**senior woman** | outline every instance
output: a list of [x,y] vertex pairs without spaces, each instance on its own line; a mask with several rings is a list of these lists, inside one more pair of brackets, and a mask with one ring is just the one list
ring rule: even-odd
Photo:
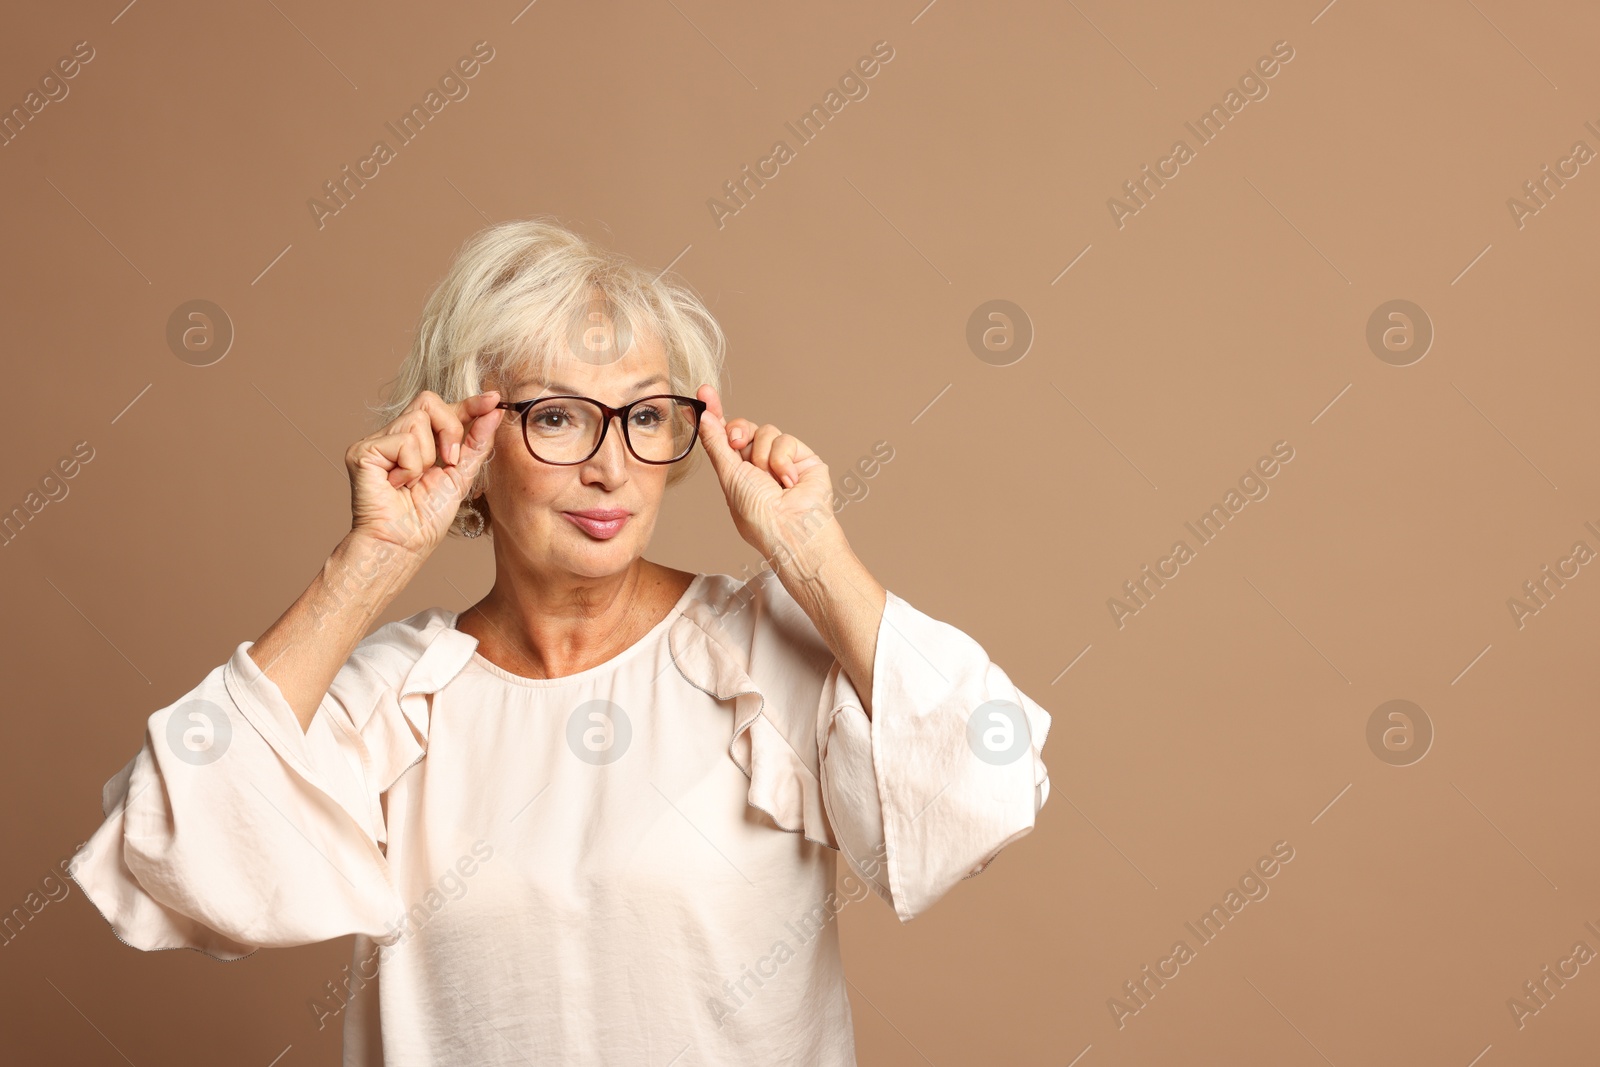
[[[854,1064],[853,1032],[834,915],[871,889],[907,922],[1031,828],[1050,788],[1040,754],[1051,720],[968,636],[885,591],[852,551],[834,515],[829,468],[807,445],[772,425],[725,417],[717,390],[724,335],[695,295],[538,218],[494,225],[468,241],[430,299],[380,430],[351,445],[352,526],[305,591],[256,642],[246,641],[181,699],[150,716],[142,749],[102,790],[104,822],[74,858],[74,877],[124,942],[141,950],[189,947],[222,959],[355,934],[351,966],[309,1005],[317,1027],[343,1016],[346,1064]],[[754,579],[686,572],[644,559],[668,486],[687,474],[698,443],[722,487],[736,531],[768,562]],[[450,531],[489,538],[497,573],[489,594],[464,612],[436,606],[367,632]]]

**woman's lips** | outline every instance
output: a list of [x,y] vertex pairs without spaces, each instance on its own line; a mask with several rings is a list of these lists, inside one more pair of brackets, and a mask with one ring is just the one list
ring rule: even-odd
[[565,511],[561,513],[577,526],[596,539],[609,539],[621,531],[631,513],[623,509],[588,509],[583,511]]

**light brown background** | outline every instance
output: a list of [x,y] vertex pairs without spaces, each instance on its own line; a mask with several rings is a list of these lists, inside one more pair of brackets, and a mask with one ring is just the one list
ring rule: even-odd
[[[773,6],[698,0],[442,4],[108,3],[9,12],[0,42],[0,99],[9,108],[80,39],[97,55],[0,158],[4,210],[5,444],[0,503],[9,509],[80,439],[97,455],[0,556],[8,710],[0,805],[7,912],[100,823],[99,786],[137,750],[144,721],[277,618],[348,526],[348,489],[339,458],[403,353],[422,300],[463,238],[488,221],[549,212],[653,267],[676,261],[730,334],[729,410],[800,434],[840,473],[886,438],[896,455],[841,517],[858,551],[889,589],[972,634],[1055,719],[1045,754],[1054,789],[1035,831],[908,927],[876,900],[841,916],[862,1064],[1558,1064],[1590,1062],[1600,1001],[1600,964],[1590,964],[1519,1031],[1505,1003],[1600,924],[1594,764],[1600,569],[1590,564],[1519,631],[1505,602],[1600,522],[1593,315],[1600,177],[1593,162],[1520,230],[1505,202],[1600,122],[1594,7],[1485,0],[1411,3],[892,3]],[[220,963],[193,952],[130,951],[76,891],[0,949],[0,1040],[10,1062],[335,1064],[339,1030],[316,1031],[307,1003],[349,958],[345,941]],[[1105,604],[1279,439],[1296,449],[1270,489],[1120,631]],[[1270,889],[1120,1031],[1106,1004],[1279,839],[1296,849]],[[456,102],[320,231],[305,204],[480,39],[497,53]],[[1120,231],[1105,204],[1280,39],[1296,50],[1269,88]],[[704,466],[672,499],[652,554],[677,567],[735,573],[751,562]],[[471,603],[492,577],[487,545],[451,541],[388,614]],[[1380,362],[1364,341],[1368,315],[1394,297],[1420,303],[1438,331],[1427,357],[1406,368]],[[167,316],[194,297],[221,304],[238,332],[227,358],[196,369],[167,349]],[[1022,306],[1038,334],[1021,362],[995,368],[966,347],[967,316],[997,297]],[[1420,763],[1390,767],[1367,747],[1368,716],[1395,697],[1420,704],[1437,733]],[[896,55],[815,142],[799,148],[785,128],[881,39]],[[798,157],[719,230],[705,202],[782,137]]]

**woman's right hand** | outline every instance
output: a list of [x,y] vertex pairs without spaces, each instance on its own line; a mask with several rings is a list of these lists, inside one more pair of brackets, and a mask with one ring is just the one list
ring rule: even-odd
[[351,445],[344,458],[352,483],[352,535],[394,545],[422,560],[442,542],[456,514],[460,503],[489,454],[504,410],[497,407],[500,395],[493,390],[450,405],[434,392],[424,390],[390,424]]

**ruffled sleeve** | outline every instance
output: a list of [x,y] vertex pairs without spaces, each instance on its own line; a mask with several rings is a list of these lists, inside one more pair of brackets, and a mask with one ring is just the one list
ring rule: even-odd
[[1017,688],[973,638],[889,593],[877,639],[870,720],[855,688],[802,611],[774,577],[742,583],[716,575],[702,601],[691,604],[669,633],[674,657],[685,677],[734,709],[729,755],[751,779],[746,802],[769,815],[777,826],[842,852],[852,870],[892,906],[903,923],[921,914],[959,881],[981,872],[1007,844],[1031,831],[1050,792],[1042,754],[1051,715]]
[[476,640],[450,627],[451,613],[437,608],[380,628],[361,643],[338,673],[306,732],[279,690],[247,653],[253,642],[244,642],[194,689],[148,718],[142,748],[102,789],[103,824],[72,858],[71,875],[125,943],[142,950],[191,947],[221,959],[237,959],[261,947],[297,946],[360,932],[385,945],[398,939],[403,906],[388,874],[382,794],[426,752],[430,697],[470,659]]

